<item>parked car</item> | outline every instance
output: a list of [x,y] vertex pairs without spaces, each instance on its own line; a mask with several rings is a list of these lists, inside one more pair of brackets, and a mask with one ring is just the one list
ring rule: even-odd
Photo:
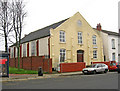
[[110,71],[117,71],[117,63],[110,63],[109,70]]
[[117,66],[117,72],[120,73],[120,63],[118,63]]
[[98,64],[93,64],[89,66],[88,67],[83,69],[82,72],[85,74],[91,73],[96,74],[94,73],[102,72],[107,73],[108,71],[108,66],[106,64],[100,63],[96,63]]

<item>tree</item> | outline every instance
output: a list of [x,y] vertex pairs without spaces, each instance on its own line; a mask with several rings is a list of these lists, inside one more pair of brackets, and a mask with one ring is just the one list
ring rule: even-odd
[[0,35],[1,36],[5,38],[5,51],[8,52],[8,36],[11,31],[12,31],[12,26],[13,28],[12,23],[12,13],[10,7],[10,2],[9,4],[8,0],[0,0],[0,32],[1,30]]
[[20,56],[20,50],[21,36],[23,28],[24,19],[26,16],[25,7],[25,3],[24,5],[23,0],[0,0],[0,29],[2,32],[2,33],[0,32],[0,36],[3,36],[5,39],[5,51],[8,52],[8,40],[13,43],[15,42],[11,41],[9,33],[10,34],[11,32],[13,33],[14,31],[14,34],[11,35],[14,39],[15,37],[16,42],[15,44],[17,48],[18,62],[18,70],[20,67],[20,60],[19,62]]
[[20,67],[20,60],[19,62],[20,56],[20,50],[21,36],[22,31],[23,27],[24,19],[26,16],[26,12],[24,12],[25,5],[24,5],[22,0],[14,0],[16,1],[12,1],[12,9],[13,23],[13,29],[15,33],[16,43],[17,50],[18,60],[18,70]]

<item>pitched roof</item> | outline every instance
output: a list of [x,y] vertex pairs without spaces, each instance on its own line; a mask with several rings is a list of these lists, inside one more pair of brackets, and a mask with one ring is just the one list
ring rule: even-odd
[[119,34],[120,33],[110,31],[104,30],[102,30],[102,32],[107,33],[109,35],[113,35],[118,36]]
[[[118,36],[119,34],[120,33],[110,31],[104,30],[100,30],[103,32],[108,34],[109,35],[113,35]],[[96,30],[98,29],[94,28],[92,28]]]
[[68,18],[66,19],[61,21],[48,26],[41,29],[39,29],[36,31],[30,33],[21,39],[21,43],[29,42],[30,41],[42,38],[49,36],[50,36],[50,29],[53,28],[54,29],[60,25],[67,20],[68,20]]

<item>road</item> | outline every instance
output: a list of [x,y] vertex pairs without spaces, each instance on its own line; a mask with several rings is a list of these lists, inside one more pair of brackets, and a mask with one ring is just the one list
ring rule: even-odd
[[106,74],[84,75],[78,75],[66,76],[62,76],[55,78],[51,78],[39,79],[29,80],[21,81],[7,82],[3,82],[3,86],[2,84],[3,89],[118,89],[118,73],[116,72],[109,72]]

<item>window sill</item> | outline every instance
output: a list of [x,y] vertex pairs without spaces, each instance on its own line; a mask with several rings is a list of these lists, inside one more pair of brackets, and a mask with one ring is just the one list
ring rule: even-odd
[[78,42],[78,45],[83,46],[83,44],[79,44]]
[[117,48],[113,48],[111,49],[115,49]]
[[98,60],[98,58],[90,58],[93,60]]
[[93,45],[93,48],[97,49],[99,47],[97,45]]
[[64,62],[59,62],[62,63],[66,63]]
[[96,49],[99,47],[95,46],[92,48]]
[[66,44],[66,42],[59,42],[59,44]]

